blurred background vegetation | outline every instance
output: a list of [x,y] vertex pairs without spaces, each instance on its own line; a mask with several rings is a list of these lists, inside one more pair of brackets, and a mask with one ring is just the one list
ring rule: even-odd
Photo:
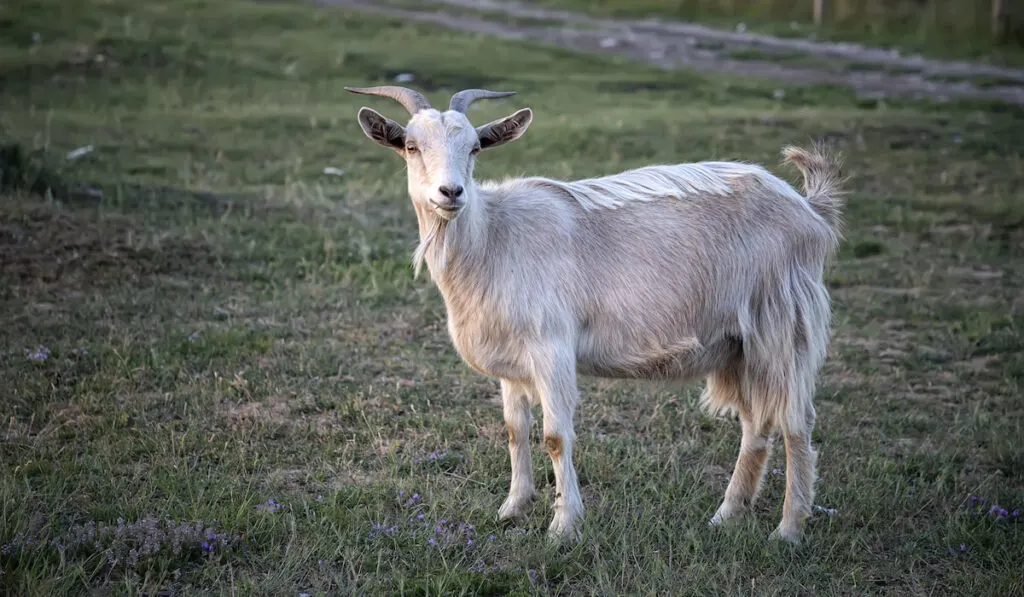
[[[903,49],[943,55],[958,55],[1024,63],[1024,3],[1019,0],[530,0],[536,4],[581,10],[619,17],[659,17],[710,22],[714,24],[735,26],[739,22],[751,30],[786,36],[804,36],[817,30],[818,38],[899,46]],[[814,27],[814,5],[820,1],[824,8],[821,28]]]

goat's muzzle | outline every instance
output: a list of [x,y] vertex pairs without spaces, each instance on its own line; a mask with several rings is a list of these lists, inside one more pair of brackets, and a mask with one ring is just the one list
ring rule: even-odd
[[459,196],[447,197],[449,196],[442,196],[438,198],[431,198],[429,201],[435,212],[441,217],[447,220],[451,220],[455,218],[465,205],[465,201],[463,197]]
[[437,214],[446,219],[453,219],[465,205],[464,187],[456,184],[451,184],[447,185],[441,185],[438,189],[438,195],[429,199],[435,210]]

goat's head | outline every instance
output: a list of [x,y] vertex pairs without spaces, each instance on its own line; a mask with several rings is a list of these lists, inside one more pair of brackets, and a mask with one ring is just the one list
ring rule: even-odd
[[416,204],[446,220],[453,220],[473,197],[473,169],[477,152],[517,139],[526,131],[532,119],[532,111],[528,108],[474,129],[464,112],[474,100],[512,96],[515,92],[497,92],[475,89],[460,91],[451,98],[448,111],[442,112],[432,108],[424,96],[410,89],[394,86],[367,88],[345,88],[350,92],[388,97],[398,100],[412,117],[405,128],[368,107],[362,107],[358,114],[358,121],[364,133],[373,141],[402,155],[407,162],[409,194]]

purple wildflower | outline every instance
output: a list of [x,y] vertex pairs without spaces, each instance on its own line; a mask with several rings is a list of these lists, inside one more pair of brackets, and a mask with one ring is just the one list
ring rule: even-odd
[[435,462],[444,458],[447,453],[447,450],[440,451],[434,451],[429,454],[425,457],[415,459],[414,463],[419,464],[425,462]]
[[994,505],[989,508],[988,515],[997,517],[998,518],[1005,517],[1010,513],[1005,509],[998,505]]
[[31,361],[42,362],[47,361],[51,355],[51,350],[44,346],[40,346],[33,350],[25,350],[26,358]]
[[537,571],[534,569],[529,569],[528,571],[528,575],[530,580],[531,586],[536,586],[537,582]]
[[488,540],[492,542],[496,539],[495,535],[491,534],[490,536],[489,534]]
[[966,545],[962,543],[959,547],[961,553],[963,553],[967,551],[967,549]]
[[430,539],[429,537],[427,543],[432,546],[437,546],[437,541],[432,536]]
[[108,525],[103,522],[90,521],[84,524],[75,525],[66,531],[49,537],[39,537],[36,530],[27,535],[19,534],[5,547],[8,552],[24,550],[29,551],[40,551],[51,548],[63,553],[84,549],[90,549],[104,556],[110,566],[136,567],[142,559],[153,556],[166,549],[175,554],[180,553],[183,547],[190,549],[198,548],[209,552],[218,545],[226,547],[229,541],[228,535],[211,527],[204,528],[202,523],[178,523],[169,520],[162,524],[155,517],[148,517],[138,521],[129,522],[120,517],[115,525]]
[[418,513],[420,514],[417,514],[416,519],[419,521],[423,521],[425,517],[426,516],[422,513]]
[[318,502],[322,503],[324,500],[323,496],[321,495],[317,495],[316,500]]
[[266,511],[272,513],[276,513],[286,509],[287,506],[278,502],[273,498],[269,498],[267,502],[264,504],[257,505],[256,508],[259,511]]
[[1016,509],[1012,511],[1011,516],[1016,519],[1017,518],[1019,517],[1019,510]]

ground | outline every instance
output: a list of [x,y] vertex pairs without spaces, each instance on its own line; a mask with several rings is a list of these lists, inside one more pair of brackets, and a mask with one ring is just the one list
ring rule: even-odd
[[[617,58],[494,38],[345,9],[287,2],[50,2],[6,3],[0,11],[0,181],[0,389],[0,591],[10,595],[215,594],[910,594],[1020,595],[1024,539],[1017,509],[1024,506],[1021,382],[1024,377],[1024,159],[1024,119],[1018,106],[987,100],[937,102],[861,97],[842,86],[795,85],[733,75],[659,69]],[[361,104],[400,118],[398,104],[344,93],[342,86],[392,82],[397,76],[441,105],[460,87],[514,89],[518,96],[477,104],[470,117],[481,123],[530,105],[536,120],[522,140],[481,156],[480,178],[530,173],[563,178],[590,176],[653,163],[728,158],[762,163],[795,183],[799,175],[778,166],[781,146],[824,138],[845,153],[848,176],[847,237],[827,279],[836,311],[831,353],[818,388],[819,508],[798,548],[766,542],[781,513],[783,457],[777,450],[753,515],[721,531],[706,526],[722,496],[739,444],[738,423],[706,416],[696,406],[701,384],[675,387],[583,380],[577,464],[588,510],[580,545],[552,547],[543,536],[553,499],[550,466],[540,447],[533,451],[541,497],[526,522],[509,528],[494,521],[510,476],[497,385],[462,364],[447,339],[442,301],[428,279],[413,280],[410,258],[417,232],[400,159],[363,138],[354,117]]]

